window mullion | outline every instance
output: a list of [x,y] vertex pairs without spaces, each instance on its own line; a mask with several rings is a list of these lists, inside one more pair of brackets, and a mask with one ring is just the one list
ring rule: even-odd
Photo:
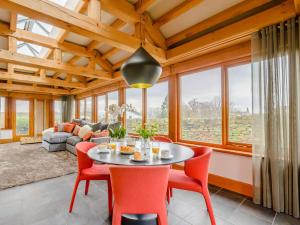
[[222,84],[221,82],[222,88],[221,86],[222,94],[222,145],[227,145],[228,141],[228,109],[229,105],[228,100],[229,100],[228,95],[228,80],[227,71],[227,67],[223,65],[221,68],[222,78],[221,77]]

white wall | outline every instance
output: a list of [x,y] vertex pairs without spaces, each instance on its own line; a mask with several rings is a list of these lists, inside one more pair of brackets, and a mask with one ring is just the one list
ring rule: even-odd
[[210,164],[209,173],[220,176],[235,180],[246,183],[250,184],[254,183],[252,181],[252,158],[250,157],[244,156],[225,153],[214,151],[213,154],[212,159]]

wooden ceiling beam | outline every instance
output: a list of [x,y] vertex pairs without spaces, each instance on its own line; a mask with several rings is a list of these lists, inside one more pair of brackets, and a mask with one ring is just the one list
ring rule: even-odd
[[126,0],[101,0],[101,4],[103,9],[113,15],[127,23],[133,24],[139,21],[140,20],[140,16],[136,11],[134,5],[133,5]]
[[166,42],[165,43],[165,38],[157,27],[153,26],[153,23],[151,17],[147,14],[146,14],[142,17],[144,17],[144,23],[145,30],[148,34],[153,42],[158,46],[161,48],[166,49],[167,49]]
[[45,85],[56,86],[72,88],[80,89],[84,89],[85,87],[85,85],[79,82],[70,82],[62,80],[50,78],[48,78],[40,76],[36,76],[21,74],[6,72],[1,72],[0,70],[0,79],[3,80],[10,80],[19,82],[30,83],[40,84]]
[[233,6],[205,20],[201,21],[201,22],[182,31],[166,39],[166,43],[168,47],[176,43],[192,36],[203,31],[222,23],[226,21],[241,15],[253,9],[258,7],[271,1],[272,0],[245,0],[240,3]]
[[154,26],[159,28],[160,27],[174,19],[183,14],[189,10],[202,2],[204,0],[188,0],[175,7],[165,14],[159,18],[154,22]]
[[14,84],[0,83],[0,89],[3,89],[9,91],[17,91],[33,93],[45,93],[49,95],[69,95],[70,93],[70,91],[62,89],[54,88],[39,87],[37,86],[35,87],[31,85],[24,85]]
[[247,38],[249,39],[251,34],[252,34],[260,29],[269,25],[278,23],[296,15],[294,3],[289,1],[285,1],[278,5],[242,20],[198,38],[185,44],[179,46],[173,49],[167,50],[167,65],[194,57],[207,52],[212,51],[225,46],[229,46],[231,44],[236,43]]
[[112,74],[104,71],[95,70],[91,70],[90,68],[75,66],[68,64],[62,63],[58,63],[53,60],[49,60],[47,59],[28,56],[17,53],[12,52],[5,50],[0,49],[0,61],[7,63],[11,63],[25,66],[41,68],[51,70],[83,76],[93,78],[108,80],[112,79]]
[[[22,14],[31,18],[39,20],[84,36],[86,36],[94,40],[101,41],[129,52],[134,52],[140,45],[141,41],[136,38],[115,29],[111,27],[96,21],[89,17],[65,8],[47,0],[1,0],[1,7],[5,8],[14,12],[22,12]],[[144,48],[159,61],[165,61],[165,50],[149,44]]]
[[139,2],[136,4],[136,11],[140,14],[141,14],[147,10],[156,0],[143,0],[140,5]]
[[294,0],[295,9],[298,16],[300,13],[300,0]]
[[24,30],[18,29],[17,28],[15,32],[11,32],[8,25],[2,22],[0,22],[0,35],[13,37],[21,41],[34,44],[48,48],[55,49],[60,49],[63,51],[71,53],[77,55],[85,57],[94,57],[96,53],[92,51],[88,51],[85,47],[68,42],[59,43],[56,39],[37,34]]

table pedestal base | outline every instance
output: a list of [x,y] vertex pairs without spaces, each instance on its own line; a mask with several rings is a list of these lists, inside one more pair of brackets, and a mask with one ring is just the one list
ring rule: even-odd
[[157,215],[155,214],[124,214],[122,217],[122,225],[157,225]]

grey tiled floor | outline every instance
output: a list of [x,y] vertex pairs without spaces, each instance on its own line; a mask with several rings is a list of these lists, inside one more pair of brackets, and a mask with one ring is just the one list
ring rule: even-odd
[[[100,181],[96,182],[91,182],[90,191],[88,196],[84,196],[83,192],[84,184],[82,181],[78,190],[77,195],[72,215],[68,213],[68,208],[75,178],[75,175],[68,175],[18,187],[0,191],[0,225],[95,225],[109,225],[107,206],[106,184]],[[218,225],[300,225],[300,221],[284,214],[277,214],[272,211],[253,204],[253,203],[244,197],[215,187],[210,187],[211,195],[216,219]],[[174,196],[168,208],[169,225],[210,225],[210,221],[203,198],[200,194],[178,190],[174,190]]]

